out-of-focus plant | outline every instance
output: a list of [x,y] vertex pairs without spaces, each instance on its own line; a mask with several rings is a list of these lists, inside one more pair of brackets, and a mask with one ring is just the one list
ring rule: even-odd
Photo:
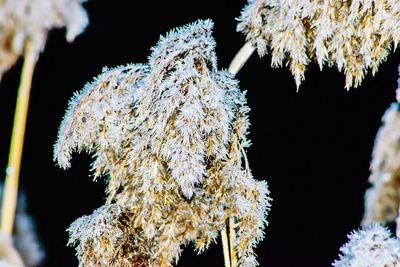
[[368,180],[372,183],[372,187],[366,192],[365,207],[365,212],[363,222],[363,226],[373,222],[387,223],[394,222],[397,217],[400,203],[400,112],[398,103],[393,103],[386,112],[383,118],[383,125],[377,135],[373,152],[373,158],[371,164],[371,174]]
[[248,41],[247,49],[251,51],[251,47],[256,48],[260,56],[267,54],[270,47],[272,58],[271,63],[273,67],[280,67],[284,63],[289,66],[298,87],[303,79],[306,68],[310,61],[316,61],[322,70],[323,65],[336,66],[340,71],[344,70],[346,78],[345,86],[348,90],[351,86],[358,87],[361,83],[364,76],[370,68],[375,75],[381,62],[385,60],[392,48],[396,48],[400,39],[400,2],[393,0],[365,0],[337,1],[329,0],[325,1],[309,0],[249,0],[248,4],[244,9],[239,19],[238,30],[245,34]]
[[[26,195],[19,193],[16,210],[15,221],[12,238],[8,235],[2,234],[0,240],[0,252],[0,263],[4,261],[17,266],[20,266],[12,261],[8,260],[9,256],[11,259],[20,258],[22,266],[31,267],[39,265],[42,261],[45,254],[38,239],[33,219],[27,214],[26,205]],[[1,182],[0,187],[0,199],[3,193],[3,185]]]
[[24,267],[24,264],[22,259],[20,255],[14,246],[12,238],[8,235],[6,235],[2,233],[0,233],[0,266],[3,267]]
[[69,42],[73,41],[77,35],[81,33],[88,24],[88,20],[86,12],[81,4],[87,0],[0,0],[0,76],[13,65],[20,56],[26,56],[27,50],[30,50],[37,55],[44,50],[49,29],[67,27],[66,37]]
[[54,155],[59,165],[65,168],[69,167],[72,151],[94,153],[93,169],[95,177],[106,175],[108,181],[106,191],[108,195],[106,204],[89,216],[84,216],[73,223],[69,229],[71,245],[75,245],[81,266],[170,266],[180,258],[181,246],[194,242],[196,251],[202,252],[217,238],[220,231],[225,233],[224,243],[228,243],[225,227],[229,220],[229,245],[225,244],[225,266],[253,266],[258,265],[252,248],[262,239],[270,200],[266,182],[254,180],[250,171],[244,150],[250,143],[246,137],[249,125],[247,113],[249,109],[246,102],[245,93],[241,92],[232,74],[217,69],[217,60],[214,50],[215,42],[211,35],[213,22],[200,20],[194,23],[172,31],[162,38],[153,49],[148,64],[135,64],[104,70],[102,74],[73,97],[60,128]]
[[18,188],[18,181],[20,165],[28,106],[32,76],[39,53],[44,49],[47,37],[48,31],[54,28],[67,27],[67,40],[72,41],[86,27],[88,20],[86,12],[81,5],[86,0],[0,0],[0,76],[13,65],[20,56],[24,56],[24,61],[18,93],[10,148],[9,159],[6,172],[5,187],[2,204],[1,225],[2,232],[8,235],[11,235],[13,228]]
[[[400,235],[400,219],[399,215],[400,197],[400,108],[399,103],[392,103],[382,119],[383,124],[377,135],[375,142],[370,169],[372,170],[369,179],[372,187],[366,191],[365,200],[365,210],[364,217],[362,221],[363,229],[353,232],[349,237],[349,242],[340,249],[342,253],[339,260],[334,262],[333,266],[337,267],[390,266],[400,266],[400,241],[398,238]],[[385,224],[397,222],[396,238],[390,237],[390,232],[378,224]]]
[[[362,225],[366,226],[372,222],[378,222],[384,224],[399,222],[400,194],[400,103],[393,103],[385,113],[382,120],[383,124],[377,135],[372,155],[372,159],[370,168],[371,172],[369,179],[372,187],[366,191],[365,199],[365,211]],[[400,235],[400,225],[397,223],[397,231]],[[399,98],[399,89],[397,89],[397,98]],[[399,80],[399,88],[400,86],[400,78]]]

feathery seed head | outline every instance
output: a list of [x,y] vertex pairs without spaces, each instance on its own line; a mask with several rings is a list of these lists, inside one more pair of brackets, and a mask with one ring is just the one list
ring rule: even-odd
[[93,214],[88,216],[83,216],[72,223],[68,230],[70,234],[70,239],[68,244],[72,246],[76,246],[77,251],[77,255],[80,261],[80,266],[148,266],[148,259],[151,247],[147,246],[146,240],[140,240],[140,236],[135,229],[130,226],[130,217],[133,215],[128,213],[120,206],[116,204],[105,205],[95,210]]
[[198,20],[198,21],[170,31],[166,36],[161,36],[156,46],[152,48],[152,52],[149,58],[149,64],[152,68],[166,71],[174,67],[174,63],[180,59],[189,58],[193,58],[199,60],[206,60],[212,70],[216,70],[217,66],[216,57],[214,49],[215,47],[215,42],[211,35],[214,24],[211,20]]
[[[147,266],[171,266],[179,257],[183,246],[194,241],[196,249],[201,252],[215,241],[227,218],[235,218],[237,229],[237,250],[240,262],[247,262],[249,266],[256,266],[253,248],[262,237],[270,201],[267,184],[253,179],[245,157],[244,147],[250,145],[246,137],[248,130],[248,108],[245,95],[238,87],[237,81],[226,71],[217,70],[214,40],[211,35],[212,22],[207,20],[196,22],[171,32],[160,40],[149,58],[149,63],[145,65],[131,65],[104,71],[94,82],[87,85],[71,102],[60,128],[58,139],[54,149],[54,157],[60,166],[69,167],[72,152],[85,150],[94,154],[93,169],[97,177],[106,174],[108,178],[107,191],[108,195],[106,208],[94,213],[93,217],[80,219],[70,227],[71,243],[76,246],[81,265],[96,266],[100,261],[119,266],[128,266],[129,259],[146,259]],[[117,223],[119,216],[108,209],[111,204],[122,209],[126,219],[123,230]],[[126,246],[130,249],[128,262],[122,257],[111,260]],[[118,245],[109,248],[113,242],[110,238],[117,232],[124,237]],[[108,229],[94,236],[91,229],[101,221],[105,223],[99,229]],[[133,233],[129,240],[124,232]],[[92,246],[93,241],[100,245]],[[107,217],[110,212],[115,215]]]
[[396,1],[377,0],[373,1],[368,0],[346,1],[286,0],[249,0],[248,4],[242,11],[237,29],[246,35],[247,39],[256,47],[260,56],[266,55],[268,46],[271,50],[272,58],[272,66],[280,67],[285,59],[295,79],[298,88],[303,78],[308,63],[312,60],[316,61],[322,69],[325,62],[330,66],[336,65],[340,72],[343,68],[346,78],[345,88],[359,87],[366,72],[371,69],[372,74],[376,73],[381,62],[385,61],[392,47],[396,48],[400,38],[400,20],[398,15],[400,11],[400,3]]
[[363,267],[367,266],[376,267],[381,266],[394,267],[400,265],[400,259],[399,255],[400,251],[400,240],[392,237],[389,231],[378,224],[373,223],[364,228],[354,232],[348,236],[349,240],[340,250],[341,252],[340,259],[331,264],[335,267]]
[[83,90],[79,93],[75,93],[69,103],[69,106],[60,128],[57,142],[54,147],[54,159],[61,167],[66,168],[70,167],[71,154],[75,151],[80,152],[84,150],[90,152],[100,149],[114,148],[121,149],[121,139],[125,138],[130,126],[130,122],[132,115],[132,108],[135,102],[135,97],[134,92],[137,86],[137,81],[143,78],[143,74],[146,70],[146,66],[140,65],[129,65],[110,69],[104,68],[103,73],[96,78],[93,82],[86,84]]

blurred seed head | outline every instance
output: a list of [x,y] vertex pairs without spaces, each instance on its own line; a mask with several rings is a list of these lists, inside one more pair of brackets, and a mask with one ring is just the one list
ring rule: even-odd
[[398,217],[398,213],[400,202],[400,112],[398,103],[393,103],[383,117],[383,124],[377,135],[375,142],[370,169],[371,173],[369,180],[372,186],[366,193],[365,202],[365,212],[362,224],[366,225],[372,222],[388,223],[393,222]]
[[18,58],[24,51],[27,41],[31,42],[38,53],[42,51],[46,42],[48,31],[54,28],[58,28],[67,27],[66,37],[69,42],[72,42],[76,36],[80,34],[88,24],[88,19],[87,14],[81,4],[87,0],[0,0],[0,76],[12,66]]
[[[0,243],[5,244],[0,246],[6,248],[4,252],[8,251],[12,252],[7,245],[9,243],[11,247],[14,247],[21,258],[24,264],[23,266],[29,267],[38,266],[44,260],[45,254],[37,236],[35,223],[31,217],[27,213],[26,201],[26,197],[23,192],[19,192],[17,205],[15,219],[15,224],[13,233],[12,240],[7,241],[7,237],[3,235],[0,239],[2,240]],[[2,199],[3,191],[3,182],[0,185],[0,199]],[[1,263],[1,256],[0,261]]]

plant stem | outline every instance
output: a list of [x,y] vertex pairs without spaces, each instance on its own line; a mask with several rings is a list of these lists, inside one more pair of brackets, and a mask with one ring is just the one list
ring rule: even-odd
[[[228,243],[227,229],[226,224],[221,233],[222,242],[224,258],[225,263],[225,267],[236,267],[237,263],[237,259],[236,254],[234,250],[235,236],[236,236],[234,226],[234,220],[231,216],[229,219],[229,246]],[[231,74],[236,75],[254,51],[256,49],[248,41],[239,51],[235,56],[230,65],[228,70]],[[232,260],[232,266],[230,261],[230,260]]]
[[[231,216],[229,219],[229,241],[228,243],[227,228],[226,224],[224,228],[221,232],[221,236],[224,256],[225,267],[237,267],[237,260],[236,253],[234,249],[235,237],[236,235],[234,227],[234,220]],[[236,75],[252,54],[255,49],[250,42],[246,42],[245,44],[239,51],[235,56],[230,65],[228,70],[231,74]],[[231,259],[232,261],[232,266],[231,263]]]
[[235,56],[230,65],[228,69],[228,71],[232,74],[236,75],[252,54],[253,53],[255,49],[250,42],[246,42],[245,44],[239,51]]
[[24,54],[24,62],[22,70],[15,111],[13,128],[7,169],[6,174],[2,204],[1,223],[1,230],[4,234],[11,235],[13,230],[14,221],[17,198],[18,190],[18,183],[22,152],[26,121],[32,77],[33,72],[37,57],[37,53],[32,44],[29,40],[26,44]]
[[236,236],[235,229],[235,222],[233,217],[231,215],[229,218],[229,237],[230,253],[231,263],[231,267],[237,267],[237,260],[235,248],[235,240]]
[[221,236],[223,248],[224,259],[225,267],[231,267],[229,251],[228,241],[228,237],[226,229],[226,225],[223,230],[221,232]]

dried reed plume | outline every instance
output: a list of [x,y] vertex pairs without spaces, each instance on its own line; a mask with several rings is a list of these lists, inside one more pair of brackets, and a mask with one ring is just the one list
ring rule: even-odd
[[143,65],[135,64],[104,70],[102,74],[73,97],[60,128],[58,140],[55,146],[55,160],[64,168],[70,167],[71,153],[85,151],[94,154],[93,170],[96,177],[107,175],[107,203],[91,215],[79,219],[70,226],[70,243],[75,245],[81,266],[170,266],[180,258],[181,246],[194,242],[196,251],[202,252],[214,241],[230,217],[236,233],[232,240],[240,266],[257,266],[253,248],[262,238],[270,200],[266,182],[253,180],[243,149],[251,143],[246,139],[249,125],[247,100],[230,73],[217,69],[217,59],[214,51],[215,42],[211,35],[213,24],[210,20],[200,21],[169,32],[152,50],[148,63]]
[[389,231],[378,224],[374,223],[362,229],[352,232],[352,234],[348,236],[349,240],[341,249],[342,255],[340,255],[340,259],[333,263],[333,267],[378,267],[382,266],[389,267],[395,267],[400,265],[400,240],[392,237]]
[[311,60],[318,62],[321,70],[325,62],[330,66],[336,65],[339,71],[344,70],[346,78],[345,86],[348,90],[351,86],[358,87],[369,69],[375,74],[380,63],[385,60],[392,47],[396,48],[400,39],[400,2],[395,0],[363,0],[337,1],[329,0],[325,1],[309,0],[249,0],[249,4],[244,9],[239,19],[238,30],[246,34],[246,38],[257,49],[260,56],[267,54],[268,46],[271,50],[272,58],[272,66],[279,67],[284,63],[289,66],[298,87],[304,78],[304,71]]
[[48,31],[54,28],[67,27],[67,32],[66,36],[68,41],[72,41],[86,27],[88,20],[86,12],[80,4],[87,0],[0,0],[0,79],[4,72],[10,68],[24,51],[27,41],[31,42],[37,54],[44,49]]

